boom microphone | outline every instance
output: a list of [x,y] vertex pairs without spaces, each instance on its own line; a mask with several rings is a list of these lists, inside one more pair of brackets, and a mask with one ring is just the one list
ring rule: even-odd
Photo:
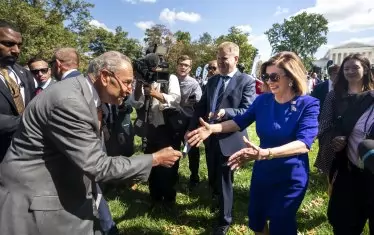
[[159,62],[160,61],[159,56],[154,53],[149,53],[151,54],[147,54],[144,58],[144,61],[148,68],[156,68],[158,66]]

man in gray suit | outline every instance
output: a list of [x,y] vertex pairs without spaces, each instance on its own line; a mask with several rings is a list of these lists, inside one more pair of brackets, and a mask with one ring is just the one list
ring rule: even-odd
[[121,104],[123,98],[131,93],[133,78],[133,71],[130,60],[119,52],[107,52],[91,61],[88,70],[88,78],[81,76],[68,79],[52,85],[33,100],[24,112],[19,128],[15,134],[10,147],[3,161],[0,165],[0,235],[33,234],[52,235],[79,234],[101,234],[97,217],[97,206],[100,200],[96,192],[95,182],[128,179],[147,180],[152,166],[160,165],[170,167],[180,158],[181,153],[169,147],[152,154],[128,158],[120,156],[114,157],[108,157],[103,151],[100,136],[100,116],[97,110],[101,103]]

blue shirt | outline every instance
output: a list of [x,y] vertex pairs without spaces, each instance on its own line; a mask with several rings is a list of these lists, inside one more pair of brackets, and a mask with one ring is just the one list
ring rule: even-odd
[[[291,101],[281,104],[276,101],[273,94],[267,93],[257,97],[254,102],[243,115],[236,116],[233,121],[243,130],[255,121],[257,134],[260,140],[260,147],[264,149],[268,148],[277,147],[298,140],[304,143],[309,148],[310,148],[318,132],[318,125],[319,103],[318,99],[308,96],[297,96]],[[271,178],[280,180],[286,178],[292,178],[295,168],[302,167],[309,173],[308,154],[299,155],[269,160],[256,161],[253,170],[253,176],[265,179]]]

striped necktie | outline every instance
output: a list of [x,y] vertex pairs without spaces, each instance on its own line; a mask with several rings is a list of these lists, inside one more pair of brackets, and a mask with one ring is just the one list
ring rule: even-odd
[[14,101],[18,113],[21,114],[23,113],[25,107],[24,104],[22,96],[20,91],[20,87],[9,75],[8,69],[6,68],[1,68],[0,71],[5,80],[6,83],[9,89]]
[[228,76],[221,76],[221,80],[220,87],[218,91],[216,105],[215,110],[218,111],[222,101],[224,95],[225,87],[225,82],[229,79],[231,78]]

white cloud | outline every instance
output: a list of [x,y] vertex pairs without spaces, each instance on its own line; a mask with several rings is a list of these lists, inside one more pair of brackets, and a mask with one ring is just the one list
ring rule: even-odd
[[156,0],[123,0],[121,1],[127,3],[136,4],[141,2],[148,3],[156,3]]
[[245,33],[249,33],[252,32],[252,27],[249,25],[239,25],[235,27],[241,30],[241,31]]
[[160,14],[159,19],[164,22],[167,22],[171,24],[178,20],[180,21],[184,21],[192,23],[195,23],[201,20],[201,16],[197,13],[191,12],[182,12],[184,11],[178,12],[166,8],[162,10],[162,11]]
[[277,16],[282,14],[286,14],[290,11],[289,10],[288,8],[282,8],[279,6],[277,6],[276,11],[274,14],[274,16]]
[[334,0],[317,0],[315,6],[305,9],[300,10],[297,14],[305,11],[309,13],[317,13],[322,14],[326,17],[329,22],[329,30],[332,32],[354,32],[363,31],[369,29],[374,29],[374,0],[352,0],[348,1]]
[[146,29],[150,28],[156,24],[152,21],[139,21],[141,22],[136,22],[135,25],[142,30],[146,30]]
[[258,52],[262,61],[266,61],[267,60],[271,57],[271,53],[272,49],[270,45],[266,35],[264,34],[260,34],[262,35],[250,35],[248,38],[249,43],[253,45],[254,47],[258,49]]
[[108,28],[105,24],[100,22],[96,20],[91,20],[89,23],[89,24],[98,28],[102,28],[110,32],[114,33],[116,31],[113,29]]

